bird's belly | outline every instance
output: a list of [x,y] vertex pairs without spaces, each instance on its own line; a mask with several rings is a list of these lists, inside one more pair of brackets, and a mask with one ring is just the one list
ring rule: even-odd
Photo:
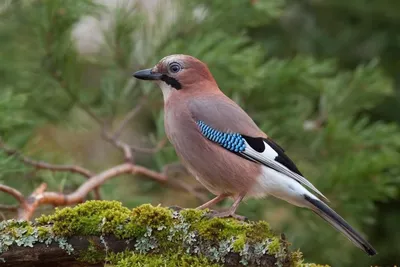
[[207,177],[204,177],[197,173],[196,170],[192,169],[193,168],[188,168],[189,172],[191,173],[193,177],[195,177],[197,181],[203,185],[208,191],[215,195],[219,195],[223,193],[229,193],[225,191],[234,191],[232,190],[221,190],[219,185],[213,182],[212,179],[207,179]]
[[218,195],[223,193],[235,195],[243,192],[247,192],[252,186],[256,179],[260,174],[260,165],[242,158],[237,155],[222,148],[214,144],[206,144],[206,146],[201,148],[197,147],[197,153],[189,153],[186,151],[180,151],[178,147],[176,150],[182,161],[192,175],[213,194]]

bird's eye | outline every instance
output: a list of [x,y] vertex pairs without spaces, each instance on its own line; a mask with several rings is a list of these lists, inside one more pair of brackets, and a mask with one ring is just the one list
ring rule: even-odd
[[174,62],[169,65],[169,69],[171,73],[175,73],[179,72],[182,68],[180,64],[176,62]]

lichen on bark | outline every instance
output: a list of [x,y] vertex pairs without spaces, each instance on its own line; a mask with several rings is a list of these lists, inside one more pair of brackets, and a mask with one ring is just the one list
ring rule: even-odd
[[140,264],[144,266],[295,266],[306,266],[313,267],[318,265],[304,263],[300,251],[290,252],[288,243],[284,238],[273,233],[265,221],[247,222],[238,221],[232,218],[210,218],[208,210],[183,209],[156,207],[147,204],[131,209],[122,206],[121,202],[113,201],[88,201],[73,207],[58,209],[52,214],[39,217],[33,222],[11,220],[0,222],[0,257],[7,263],[7,258],[16,247],[33,247],[38,244],[44,244],[48,246],[55,244],[76,260],[89,263],[102,263],[107,262],[115,266],[130,266]]

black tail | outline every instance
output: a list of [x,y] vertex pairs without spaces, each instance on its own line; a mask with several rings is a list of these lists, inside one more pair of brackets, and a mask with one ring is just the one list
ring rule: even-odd
[[310,197],[305,194],[305,198],[312,206],[312,210],[321,217],[329,223],[335,228],[342,233],[358,247],[366,252],[370,256],[377,254],[377,251],[358,233],[339,215],[327,205],[321,201]]

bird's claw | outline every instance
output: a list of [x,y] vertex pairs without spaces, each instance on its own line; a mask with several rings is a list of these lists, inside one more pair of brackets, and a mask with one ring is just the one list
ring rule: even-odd
[[248,218],[244,216],[239,215],[231,212],[232,211],[223,211],[225,212],[211,213],[207,214],[207,217],[212,218],[228,218],[230,217],[240,221],[248,221]]

